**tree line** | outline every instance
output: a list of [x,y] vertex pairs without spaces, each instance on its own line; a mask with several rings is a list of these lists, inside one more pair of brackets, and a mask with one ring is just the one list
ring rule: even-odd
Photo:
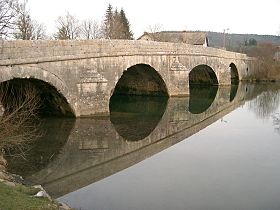
[[123,9],[119,10],[116,8],[114,9],[111,4],[108,5],[103,19],[100,24],[95,20],[92,19],[80,20],[68,12],[63,16],[58,17],[55,24],[56,28],[55,33],[49,36],[47,34],[45,25],[31,18],[30,11],[28,8],[28,0],[0,0],[0,39],[40,40],[43,39],[57,39],[61,40],[80,39],[133,39],[133,32],[131,31],[130,24]]

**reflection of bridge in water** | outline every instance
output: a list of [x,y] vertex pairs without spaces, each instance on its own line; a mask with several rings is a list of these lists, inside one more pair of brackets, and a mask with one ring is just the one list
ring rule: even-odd
[[25,178],[34,183],[40,183],[54,197],[59,197],[88,185],[129,167],[185,139],[201,130],[224,116],[243,104],[248,97],[246,93],[251,88],[245,85],[239,84],[239,89],[227,87],[219,88],[211,105],[204,112],[193,114],[189,111],[189,106],[194,104],[187,98],[170,98],[167,103],[166,110],[156,126],[145,135],[142,140],[128,139],[131,135],[119,134],[116,130],[124,124],[116,122],[113,125],[108,118],[93,118],[77,119],[66,143],[57,156],[44,168]]

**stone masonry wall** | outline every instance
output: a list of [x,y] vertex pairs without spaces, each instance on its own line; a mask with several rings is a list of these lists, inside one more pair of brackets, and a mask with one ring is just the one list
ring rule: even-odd
[[27,41],[20,40],[16,41],[8,41],[0,43],[0,65],[11,65],[29,63],[48,62],[61,60],[82,59],[98,57],[145,55],[163,55],[168,54],[200,56],[216,57],[232,59],[250,59],[244,54],[236,53],[209,47],[196,46],[178,43],[155,42],[149,41],[112,40],[72,40],[64,41],[66,40],[44,41]]

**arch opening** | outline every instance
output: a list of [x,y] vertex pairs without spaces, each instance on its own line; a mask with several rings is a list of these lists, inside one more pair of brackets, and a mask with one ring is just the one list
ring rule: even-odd
[[239,76],[237,68],[235,64],[233,63],[231,63],[229,67],[230,67],[231,79],[231,84],[238,84],[239,80]]
[[0,83],[0,103],[4,111],[3,115],[14,112],[20,108],[22,108],[26,111],[35,111],[31,113],[40,117],[73,117],[75,116],[73,111],[66,99],[55,87],[48,83],[44,81],[38,79],[30,78],[16,78]]
[[190,86],[193,85],[218,85],[218,80],[216,75],[213,69],[207,65],[198,65],[191,70],[189,74],[189,82]]
[[144,64],[138,64],[129,68],[125,71],[117,83],[115,87],[114,92],[113,94],[120,95],[138,95],[159,96],[163,96],[168,97],[168,91],[165,83],[159,74],[155,69],[148,65]]
[[230,100],[230,102],[233,101],[237,93],[239,81],[239,76],[237,68],[235,64],[233,63],[232,63],[228,66],[230,67],[231,83]]

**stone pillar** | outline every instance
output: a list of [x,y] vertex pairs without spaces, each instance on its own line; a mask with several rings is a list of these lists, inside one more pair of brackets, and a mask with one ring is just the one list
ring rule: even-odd
[[217,78],[219,83],[219,85],[231,85],[231,74],[230,67],[228,66],[222,66],[215,72],[218,72]]
[[170,76],[169,95],[172,96],[189,95],[189,72],[187,68],[181,63],[179,61],[178,56],[171,58],[173,60],[170,65]]
[[82,116],[99,115],[109,115],[109,93],[107,93],[107,85],[108,81],[101,75],[95,70],[91,70],[89,68],[88,70],[84,70],[82,74],[79,82],[77,85],[80,100],[79,103],[79,112],[76,117]]

